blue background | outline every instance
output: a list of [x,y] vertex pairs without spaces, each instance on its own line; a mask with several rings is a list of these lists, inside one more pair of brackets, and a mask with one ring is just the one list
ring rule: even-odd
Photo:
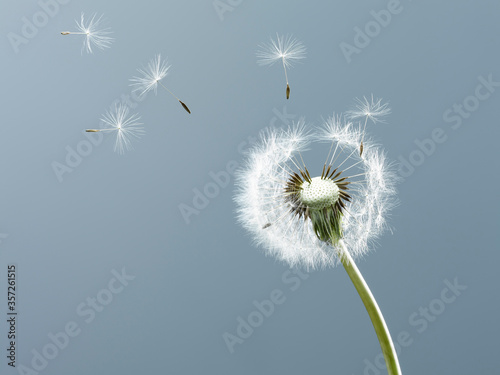
[[[283,126],[282,113],[319,125],[324,117],[350,109],[355,97],[373,94],[389,102],[393,112],[386,124],[373,125],[370,132],[394,161],[413,163],[413,172],[401,171],[404,180],[399,186],[400,206],[391,213],[394,233],[382,237],[376,250],[358,264],[377,299],[395,339],[403,331],[409,335],[399,357],[404,374],[497,374],[499,288],[493,283],[499,261],[498,128],[500,88],[492,87],[487,99],[473,101],[481,78],[500,82],[498,1],[401,1],[396,14],[348,62],[340,46],[343,42],[355,46],[356,27],[362,30],[374,20],[372,12],[387,9],[389,1],[272,1],[224,1],[228,10],[219,15],[212,1],[67,1],[16,51],[9,39],[14,33],[22,37],[23,17],[29,20],[42,9],[36,1],[0,2],[2,133],[0,139],[0,288],[7,292],[7,264],[18,264],[17,365],[31,366],[34,350],[40,352],[51,342],[48,334],[62,331],[68,322],[75,322],[81,330],[40,372],[53,375],[165,373],[178,374],[384,374],[376,364],[380,348],[365,309],[342,267],[312,272],[292,284],[287,266],[265,256],[235,221],[234,178],[209,199],[208,205],[185,220],[178,207],[192,204],[196,189],[202,191],[213,180],[211,175],[243,161],[249,141],[268,125]],[[147,132],[125,156],[113,153],[113,138],[108,135],[59,180],[53,169],[54,162],[64,164],[68,153],[88,138],[82,130],[99,126],[99,118],[115,100],[130,94],[129,79],[158,52],[169,59],[173,68],[164,83],[193,110],[189,116],[164,89],[134,103]],[[308,57],[289,71],[291,98],[286,100],[281,66],[259,67],[256,62],[256,47],[276,34],[291,33],[306,45]],[[108,50],[82,55],[80,36],[60,36],[61,31],[72,30],[81,12],[104,14],[116,40]],[[282,291],[285,300],[231,352],[222,335],[237,334],[238,318],[245,320],[256,308],[253,302],[268,299],[275,289]],[[122,269],[135,277],[87,324],[76,308],[90,297],[96,297]],[[430,138],[437,127],[443,129],[446,139],[425,156],[416,144]],[[464,100],[475,107],[457,120],[447,122],[442,115]],[[441,292],[454,280],[467,287],[450,303],[443,302]],[[1,298],[0,349],[8,348],[6,316],[7,301]],[[23,373],[9,367],[3,354],[0,359],[1,374]]]

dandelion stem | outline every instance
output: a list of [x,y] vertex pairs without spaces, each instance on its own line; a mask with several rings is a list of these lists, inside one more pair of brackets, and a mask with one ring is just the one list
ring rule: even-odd
[[364,279],[345,246],[342,240],[338,241],[342,251],[340,255],[341,261],[347,273],[354,285],[360,296],[373,324],[376,333],[384,356],[388,372],[389,375],[401,375],[401,371],[396,351],[389,331],[379,307],[374,297]]

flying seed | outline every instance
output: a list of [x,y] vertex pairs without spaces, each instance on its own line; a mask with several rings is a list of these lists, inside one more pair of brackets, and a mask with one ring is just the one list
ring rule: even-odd
[[162,83],[162,79],[166,77],[171,66],[167,62],[167,60],[162,60],[161,55],[159,54],[149,61],[148,66],[137,70],[141,76],[136,76],[129,80],[133,83],[129,84],[134,87],[133,92],[139,91],[139,96],[142,96],[152,90],[156,95],[158,85],[162,86],[167,91],[177,100],[178,100],[187,113],[191,113],[188,107],[166,86]]
[[82,12],[80,21],[76,21],[76,31],[65,31],[61,32],[61,35],[81,35],[84,37],[81,52],[93,53],[93,47],[103,50],[109,48],[114,39],[108,35],[112,33],[109,27],[104,26],[105,21],[102,16],[98,16],[95,14],[89,18],[85,19],[85,16]]
[[286,84],[287,84],[286,93],[286,98],[289,99],[290,93],[289,81],[288,80],[287,69],[291,68],[293,62],[298,61],[305,58],[306,53],[306,49],[303,44],[291,36],[279,36],[278,34],[276,40],[271,39],[270,42],[259,46],[259,52],[257,50],[258,64],[262,66],[267,65],[272,65],[279,61],[282,63],[284,71]]
[[138,114],[129,114],[129,107],[121,103],[113,105],[101,118],[101,123],[104,127],[100,129],[86,129],[85,132],[99,132],[107,134],[110,133],[115,135],[115,143],[114,150],[121,154],[126,150],[132,149],[131,143],[131,139],[140,137],[144,132],[140,122],[139,123],[140,118]]

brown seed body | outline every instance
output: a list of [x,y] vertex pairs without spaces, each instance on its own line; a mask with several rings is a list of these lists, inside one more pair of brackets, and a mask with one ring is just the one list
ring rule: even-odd
[[191,112],[187,106],[186,104],[179,100],[180,103],[185,110],[190,114],[191,114]]

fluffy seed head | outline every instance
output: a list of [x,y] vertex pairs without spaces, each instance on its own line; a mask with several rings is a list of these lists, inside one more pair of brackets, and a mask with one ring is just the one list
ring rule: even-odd
[[270,39],[270,42],[259,46],[259,49],[257,53],[258,60],[258,64],[262,66],[267,65],[272,65],[278,61],[282,61],[287,68],[291,67],[293,63],[306,57],[306,48],[301,42],[291,36],[279,36],[277,33],[276,40]]
[[[85,37],[82,47],[82,55],[84,50],[88,53],[93,53],[92,47],[96,47],[102,50],[109,48],[114,38],[107,36],[112,33],[109,27],[103,27],[104,20],[102,15],[98,17],[95,13],[86,23],[84,13],[82,13],[81,16],[80,21],[75,21],[77,26],[78,31],[74,34],[83,34]],[[66,35],[71,34],[68,32],[64,32],[61,34]]]
[[382,103],[382,99],[374,99],[372,94],[370,99],[363,97],[362,99],[356,98],[355,100],[356,102],[354,108],[346,112],[346,115],[349,119],[354,120],[363,118],[370,119],[374,123],[381,122],[385,122],[384,117],[390,114],[391,110],[388,103]]
[[[341,116],[334,116],[313,132],[308,132],[303,121],[287,129],[273,129],[262,132],[258,143],[248,154],[246,164],[238,171],[236,200],[238,218],[241,224],[250,231],[257,243],[266,249],[266,253],[292,266],[301,265],[310,268],[333,266],[338,262],[338,246],[341,238],[354,259],[363,256],[387,227],[386,216],[395,203],[395,175],[386,161],[385,154],[368,139],[364,138],[364,151],[360,157],[359,148],[362,136],[361,124],[354,125]],[[303,160],[304,151],[313,145],[317,147],[325,143],[326,160],[306,164]]]
[[157,89],[158,84],[162,79],[166,77],[171,66],[168,64],[167,60],[162,60],[161,54],[159,54],[149,61],[147,66],[137,69],[141,76],[136,76],[129,80],[133,83],[129,85],[132,86],[134,92],[138,91],[140,96],[142,96],[148,92],[153,90],[156,95]]
[[[121,103],[113,106],[102,116],[101,121],[102,128],[98,131],[115,133],[116,137],[115,140],[114,151],[122,154],[127,150],[132,150],[131,140],[134,138],[139,139],[144,133],[142,123],[139,122],[140,118],[138,114],[129,115],[129,107]],[[92,131],[94,129],[88,129]]]

